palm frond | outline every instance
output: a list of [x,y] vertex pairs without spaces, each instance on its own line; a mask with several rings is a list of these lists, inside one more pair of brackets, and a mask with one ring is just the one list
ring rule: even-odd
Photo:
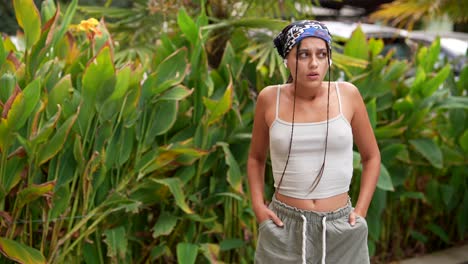
[[405,1],[401,0],[397,0],[390,3],[382,5],[381,8],[370,15],[370,19],[374,21],[381,20],[387,24],[411,30],[417,22],[424,21],[428,21],[448,16],[454,22],[464,22],[468,21],[468,5],[461,4],[460,1],[455,0],[443,1],[421,0],[411,0]]

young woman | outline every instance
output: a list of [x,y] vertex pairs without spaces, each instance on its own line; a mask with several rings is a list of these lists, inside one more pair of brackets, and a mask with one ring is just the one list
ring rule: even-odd
[[[380,171],[380,154],[362,97],[355,86],[346,82],[330,82],[331,50],[331,36],[325,25],[317,21],[306,20],[295,22],[289,25],[275,38],[274,43],[291,74],[288,83],[266,87],[260,93],[257,100],[248,165],[248,176],[253,207],[259,226],[259,235],[255,258],[255,263],[360,263],[369,263],[367,243],[367,225],[365,217],[374,192]],[[363,167],[359,197],[353,209],[348,193],[353,171],[353,141],[360,152]],[[264,173],[268,150],[269,149],[276,191],[269,206],[264,203]],[[328,72],[328,81],[323,81]]]

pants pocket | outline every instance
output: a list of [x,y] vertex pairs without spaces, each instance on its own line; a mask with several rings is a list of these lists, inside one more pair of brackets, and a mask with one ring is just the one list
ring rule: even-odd
[[272,219],[267,219],[263,221],[259,224],[259,230],[263,229],[265,226],[271,222],[273,222]]

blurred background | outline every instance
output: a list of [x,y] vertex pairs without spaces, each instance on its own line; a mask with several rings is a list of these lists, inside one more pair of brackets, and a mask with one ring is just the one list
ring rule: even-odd
[[[382,170],[374,197],[368,213],[369,247],[372,263],[394,263],[400,260],[468,244],[468,65],[468,4],[458,0],[334,1],[304,0],[297,1],[173,0],[97,1],[5,0],[0,2],[0,113],[0,263],[65,263],[252,263],[258,231],[250,201],[246,168],[256,97],[265,86],[286,82],[288,73],[272,44],[273,37],[290,21],[302,19],[316,19],[325,22],[333,36],[333,63],[330,80],[354,82],[363,96],[382,156]],[[356,201],[359,189],[361,167],[359,154],[355,150],[353,183],[349,194]],[[267,166],[265,192],[267,201],[273,193],[271,170]]]

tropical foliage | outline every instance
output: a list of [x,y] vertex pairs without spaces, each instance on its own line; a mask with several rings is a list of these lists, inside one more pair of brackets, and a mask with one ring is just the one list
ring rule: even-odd
[[465,5],[460,5],[460,2],[455,0],[438,1],[424,0],[413,0],[405,1],[397,0],[383,5],[380,9],[371,14],[370,18],[374,20],[382,20],[386,23],[390,22],[394,25],[411,29],[419,22],[428,22],[434,19],[440,19],[446,16],[450,17],[451,21],[458,23],[466,23],[468,20],[468,7]]
[[[0,251],[5,257],[0,262],[43,263],[83,262],[90,263],[252,263],[257,228],[250,204],[245,171],[256,94],[266,85],[282,82],[286,76],[272,50],[259,55],[260,47],[250,48],[251,32],[244,29],[254,20],[222,21],[212,25],[205,8],[196,9],[197,15],[195,19],[183,8],[173,13],[175,26],[166,32],[159,32],[154,51],[148,52],[150,60],[115,58],[123,46],[115,45],[104,21],[90,19],[72,25],[78,1],[73,0],[63,12],[52,0],[45,1],[39,11],[31,0],[13,0],[17,19],[24,32],[24,50],[17,50],[8,36],[0,42],[0,224]],[[333,54],[344,63],[334,69],[333,76],[340,76],[355,83],[364,96],[383,157],[382,172],[368,218],[370,237],[369,246],[377,261],[405,255],[402,249],[431,250],[467,239],[468,202],[467,161],[468,145],[466,88],[468,84],[468,67],[455,79],[448,66],[438,64],[439,43],[419,49],[414,61],[400,61],[379,55],[384,45],[380,40],[366,40],[359,28],[345,45],[343,54]],[[207,45],[214,31],[228,27],[232,30],[225,43],[218,67],[210,67]],[[357,154],[355,163],[356,175],[351,194],[355,200],[358,190],[360,164]]]

